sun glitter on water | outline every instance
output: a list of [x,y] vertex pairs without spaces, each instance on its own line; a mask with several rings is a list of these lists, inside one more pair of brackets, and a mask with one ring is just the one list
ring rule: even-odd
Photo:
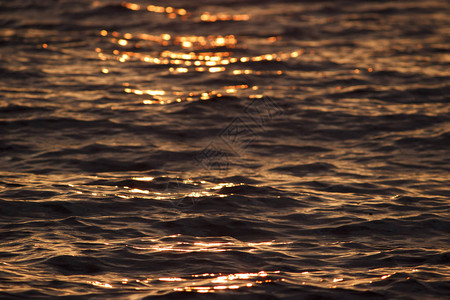
[[[104,28],[99,34],[107,42],[107,46],[95,49],[99,59],[110,64],[101,71],[105,74],[109,74],[115,69],[120,70],[122,64],[126,64],[126,68],[132,68],[134,62],[143,62],[155,67],[160,66],[155,72],[160,76],[190,76],[190,74],[214,73],[221,73],[231,76],[264,75],[279,76],[283,74],[282,70],[273,69],[265,70],[255,70],[251,67],[246,67],[247,64],[262,62],[285,62],[295,58],[302,54],[301,49],[289,52],[279,52],[248,56],[240,53],[245,49],[245,38],[231,34],[227,35],[178,35],[170,33],[153,34],[140,32],[133,33],[129,32],[108,31]],[[161,105],[187,101],[194,101],[215,99],[227,96],[239,95],[253,99],[262,97],[259,93],[255,95],[256,86],[241,86],[216,88],[208,90],[186,91],[180,86],[176,86],[169,89],[163,89],[140,84],[132,81],[122,82],[124,93],[138,95],[142,104],[147,105],[157,104]],[[121,6],[136,12],[158,13],[170,18],[180,18],[180,22],[237,22],[248,21],[252,18],[248,15],[230,15],[222,13],[216,15],[209,12],[204,12],[199,15],[189,13],[186,9],[151,5],[145,6],[129,2],[123,2]],[[281,36],[271,36],[266,38],[259,38],[255,42],[261,45],[269,45],[281,40]],[[243,44],[239,41],[244,38]]]

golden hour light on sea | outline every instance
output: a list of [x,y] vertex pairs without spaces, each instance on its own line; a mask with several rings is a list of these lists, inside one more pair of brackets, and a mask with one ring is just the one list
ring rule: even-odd
[[[385,280],[396,274],[403,277],[404,280],[410,280],[415,272],[420,271],[416,268],[397,268],[387,269],[382,268],[369,270],[364,278],[354,278],[328,274],[325,273],[321,270],[314,271],[282,272],[278,270],[274,271],[264,271],[228,273],[216,272],[211,272],[188,275],[148,276],[139,279],[121,278],[107,282],[103,280],[97,280],[87,281],[87,283],[96,287],[110,289],[118,285],[140,285],[144,288],[156,283],[164,285],[169,289],[178,292],[207,293],[212,293],[227,290],[233,290],[251,288],[261,285],[279,282],[288,282],[292,284],[307,285],[321,287],[325,285],[329,288],[352,288],[359,285],[368,285]],[[185,252],[182,247],[190,243],[182,242],[178,242],[172,245],[168,245],[164,242],[167,247],[156,247],[158,246],[147,247],[128,246],[136,250],[146,251],[150,250],[163,251]],[[213,253],[220,247],[232,247],[234,242],[196,242],[191,244],[204,249],[211,249]],[[250,244],[265,245],[270,245],[274,242],[266,242],[248,243]],[[178,239],[180,235],[164,237]],[[152,242],[158,242],[159,239],[152,239]],[[384,275],[375,275],[380,273]]]
[[129,2],[122,2],[121,6],[134,11],[144,10],[149,12],[165,14],[170,18],[174,18],[183,16],[187,15],[187,13],[186,9],[182,8],[176,8],[168,6],[166,8],[165,6],[149,5],[147,6]]
[[[294,59],[303,53],[302,49],[289,52],[280,52],[249,56],[240,56],[235,54],[235,48],[239,46],[238,39],[235,35],[213,35],[199,36],[193,35],[181,36],[165,33],[155,35],[143,33],[137,33],[100,30],[100,35],[118,47],[116,49],[105,51],[103,47],[94,49],[101,61],[115,60],[122,63],[138,61],[154,65],[167,66],[166,72],[179,76],[191,73],[226,73],[236,76],[252,74],[258,76],[263,75],[280,76],[285,73],[281,70],[263,70],[241,69],[242,65],[252,62],[275,61],[286,61]],[[164,105],[186,101],[208,100],[212,98],[219,98],[225,95],[238,95],[254,99],[263,98],[263,93],[253,94],[243,94],[239,92],[248,88],[238,87],[224,87],[220,89],[205,91],[184,92],[159,89],[133,87],[128,84],[124,89],[125,93],[141,96],[140,102],[144,105]],[[259,39],[264,43],[272,43],[282,38],[275,36]],[[152,45],[155,43],[163,47],[163,51],[154,51]],[[134,48],[150,49],[150,51],[130,51]],[[101,73],[108,74],[110,69],[104,67]],[[226,48],[223,51],[213,51],[218,47]],[[178,47],[178,51],[174,51],[173,47]],[[251,87],[255,90],[259,87]],[[130,7],[136,9],[135,5]]]
[[262,271],[257,272],[224,274],[220,273],[204,274],[196,274],[191,276],[191,277],[199,280],[194,282],[188,280],[194,284],[173,288],[174,291],[201,293],[212,293],[225,290],[236,290],[242,288],[250,288],[257,285],[272,283],[273,282],[284,281],[284,278],[279,278],[280,271],[274,271],[270,272]]
[[125,39],[119,39],[117,42],[118,44],[122,46],[126,46],[128,43],[129,42]]
[[204,12],[200,17],[201,22],[208,22],[227,21],[246,21],[250,19],[250,16],[245,14],[239,15],[233,15],[221,13],[217,14],[212,14],[208,12]]
[[[238,184],[232,183],[220,183],[216,185],[211,188],[211,189],[216,190],[218,190],[224,187],[231,187],[238,186]],[[244,185],[242,182],[240,185]]]
[[[161,243],[154,243],[158,241],[153,241],[150,245],[146,246],[142,245],[129,245],[130,248],[141,251],[171,252],[180,253],[188,253],[205,252],[216,253],[232,251],[237,248],[241,249],[246,248],[248,252],[264,251],[267,249],[271,249],[274,247],[280,248],[289,246],[292,242],[284,241],[245,242],[235,242],[227,241],[221,242],[207,241],[185,242],[181,242],[177,241]],[[260,273],[258,276],[264,277],[264,273]]]
[[145,46],[144,41],[150,44],[155,42],[163,46],[178,45],[184,48],[204,49],[216,47],[223,47],[234,48],[238,41],[234,35],[218,36],[211,35],[205,36],[171,36],[170,34],[152,35],[143,33],[137,34],[126,33],[122,34],[116,31],[110,32],[101,29],[100,35],[104,37],[109,36],[112,43],[115,43],[121,46],[125,46],[129,44],[132,39],[134,43],[134,46],[139,48]]
[[[227,94],[232,95],[238,93],[239,90],[243,91],[248,89],[248,94],[259,89],[259,87],[257,86],[250,87],[246,85],[226,86],[221,89],[204,92],[188,92],[174,91],[154,90],[138,89],[130,88],[127,83],[123,91],[129,94],[134,94],[138,96],[150,96],[152,99],[143,99],[142,103],[147,105],[158,104],[170,104],[176,102],[189,101],[204,100],[208,100],[214,97],[218,98],[222,97]],[[248,96],[250,99],[261,98],[264,96],[260,94],[249,94]],[[176,70],[174,69],[171,71],[176,72]]]
[[157,279],[160,281],[173,282],[181,281],[182,281],[186,280],[178,277],[162,277]]
[[[260,88],[257,86],[250,86],[243,84],[244,85],[225,86],[216,90],[193,92],[191,92],[160,90],[140,89],[132,88],[129,83],[123,83],[124,88],[123,91],[128,94],[134,94],[138,96],[147,97],[141,100],[144,105],[152,105],[156,104],[163,105],[169,104],[177,102],[189,101],[208,100],[212,98],[219,98],[225,95],[235,95],[239,93],[245,95],[250,99],[258,99],[263,98],[263,94],[255,93]],[[169,71],[176,72],[178,71],[174,68]]]
[[396,274],[402,274],[403,279],[407,280],[411,279],[410,274],[420,271],[416,268],[406,268],[396,267],[394,268],[384,268],[368,270],[363,278],[346,278],[342,276],[334,276],[330,278],[329,276],[324,276],[324,273],[319,271],[305,271],[298,273],[292,273],[288,272],[285,274],[290,277],[289,281],[294,283],[305,284],[320,287],[328,283],[330,288],[352,288],[359,285],[368,285],[385,280]]
[[113,286],[111,284],[98,281],[88,281],[87,283],[97,287],[108,288],[113,288]]
[[154,177],[132,177],[133,180],[142,181],[150,181],[154,180]]
[[[190,16],[187,10],[183,8],[177,8],[169,6],[147,5],[147,6],[129,2],[121,2],[121,6],[133,11],[146,11],[154,13],[165,14],[168,18],[173,19],[179,17],[185,19]],[[194,19],[203,22],[233,21],[239,22],[242,21],[248,21],[250,18],[250,16],[246,14],[231,14],[221,13],[215,14],[208,12],[204,12],[199,16]]]

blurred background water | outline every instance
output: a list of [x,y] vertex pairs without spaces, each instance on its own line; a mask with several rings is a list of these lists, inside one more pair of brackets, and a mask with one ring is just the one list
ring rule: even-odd
[[449,146],[450,4],[446,1],[301,1],[237,0],[165,1],[20,0],[0,2],[0,299],[50,298],[85,299],[176,299],[180,298],[235,299],[442,299],[450,293],[449,274]]

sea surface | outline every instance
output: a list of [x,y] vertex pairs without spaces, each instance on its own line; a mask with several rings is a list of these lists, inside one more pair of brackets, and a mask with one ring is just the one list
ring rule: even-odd
[[1,1],[0,9],[0,299],[446,299],[450,293],[450,96],[450,3],[444,0],[404,1],[334,1],[206,0],[192,1],[38,0]]

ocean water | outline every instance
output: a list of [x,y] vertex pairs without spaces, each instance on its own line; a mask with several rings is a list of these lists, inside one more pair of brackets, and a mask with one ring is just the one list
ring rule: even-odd
[[450,293],[449,147],[450,143],[450,4],[445,0],[403,1],[283,1],[255,0],[146,1],[126,2],[110,0],[17,0],[0,2],[0,299],[445,299]]

